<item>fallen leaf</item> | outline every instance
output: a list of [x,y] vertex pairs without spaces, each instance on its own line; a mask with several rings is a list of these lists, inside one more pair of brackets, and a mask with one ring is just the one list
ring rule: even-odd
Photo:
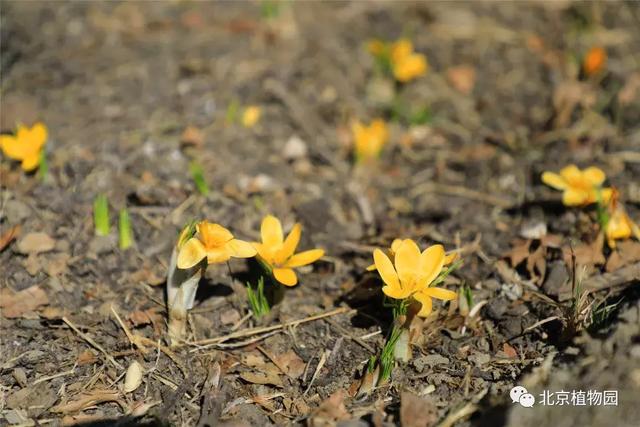
[[204,136],[201,130],[196,127],[192,126],[187,126],[183,132],[180,141],[182,145],[199,147],[203,145],[204,141]]
[[35,285],[14,294],[11,294],[9,290],[3,289],[0,292],[0,308],[2,308],[2,315],[6,318],[16,318],[34,310],[38,307],[49,303],[47,295],[39,286]]
[[511,250],[505,254],[505,258],[509,259],[512,268],[517,266],[529,256],[529,249],[531,245],[531,240],[517,240],[514,244]]
[[316,409],[309,420],[309,427],[322,427],[335,426],[337,421],[350,419],[349,414],[345,407],[344,400],[347,394],[345,390],[337,390]]
[[300,377],[304,372],[306,364],[304,362],[292,349],[290,351],[274,357],[273,361],[288,376],[295,379]]
[[515,349],[509,344],[505,342],[503,345],[503,352],[510,358],[515,358],[517,357],[517,353]]
[[96,355],[90,350],[86,350],[79,355],[78,356],[76,362],[77,362],[79,366],[81,366],[96,363],[97,359]]
[[53,239],[45,233],[39,232],[31,233],[24,236],[18,243],[17,248],[20,253],[25,254],[36,254],[51,251],[55,246],[55,240]]
[[610,272],[637,261],[640,261],[640,242],[629,240],[618,242],[616,250],[613,251],[606,262],[606,271]]
[[21,226],[20,225],[16,225],[12,227],[0,237],[0,252],[4,250],[11,242],[19,236],[21,230]]
[[276,373],[270,372],[244,372],[240,374],[240,378],[250,383],[256,384],[269,385],[273,385],[279,387],[284,387],[281,378]]
[[[573,248],[573,252],[575,255],[577,265],[586,266],[603,265],[606,261],[603,254],[604,235],[600,233],[595,241],[589,244],[579,244]],[[565,246],[562,248],[563,254],[563,259],[568,266],[572,266],[572,252],[570,246]]]
[[468,95],[471,93],[475,85],[476,75],[475,68],[469,65],[461,65],[447,69],[447,78],[449,82],[455,89],[463,94]]
[[438,420],[437,408],[431,399],[422,398],[408,392],[402,392],[401,396],[400,419],[402,427],[428,427],[434,425]]

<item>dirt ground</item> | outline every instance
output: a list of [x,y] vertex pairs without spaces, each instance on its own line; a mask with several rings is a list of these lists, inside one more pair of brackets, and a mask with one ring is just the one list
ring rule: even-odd
[[[2,157],[0,240],[19,225],[19,235],[0,250],[3,306],[0,334],[0,425],[159,425],[458,426],[635,425],[640,417],[640,243],[623,241],[617,251],[595,250],[594,211],[563,207],[560,193],[541,184],[540,173],[573,163],[603,168],[633,218],[640,220],[640,9],[635,2],[445,3],[379,2],[1,2],[1,131],[11,133],[17,123],[45,122],[49,129],[48,174],[44,181]],[[287,230],[297,221],[303,225],[301,248],[323,247],[328,255],[299,275],[302,284],[290,289],[269,317],[257,323],[250,317],[243,283],[248,267],[243,260],[231,261],[232,278],[225,265],[209,267],[190,316],[188,344],[167,352],[164,279],[179,229],[190,219],[203,218],[223,224],[245,240],[259,240],[260,220],[269,213],[279,217]],[[355,396],[370,357],[380,351],[392,317],[382,304],[381,280],[365,271],[375,247],[387,247],[396,236],[459,250],[464,263],[445,283],[449,290],[469,289],[473,304],[465,309],[461,300],[438,305],[418,331],[411,362],[395,367],[391,380],[364,397]],[[395,40],[406,35],[429,60],[428,74],[399,88],[399,98],[412,109],[428,106],[429,118],[421,125],[391,122],[390,140],[377,164],[354,168],[351,156],[350,121],[385,117],[372,59],[365,47],[370,39]],[[508,395],[514,385],[523,385],[537,397],[544,390],[618,390],[618,406],[519,406]],[[112,220],[111,236],[95,236],[92,203],[101,192],[108,196]],[[596,79],[585,76],[579,64],[593,45],[607,49],[607,68]],[[590,307],[612,307],[574,323],[572,283],[577,275]],[[125,251],[118,249],[116,211],[128,207],[136,244]],[[253,128],[228,120],[233,106],[259,105],[263,115]],[[135,360],[143,366],[143,384],[130,394],[121,391],[125,370]],[[197,191],[188,168],[194,160],[202,166],[210,191],[205,197]],[[29,248],[22,239],[30,233],[46,233],[45,248]],[[5,304],[19,294],[24,310]],[[137,347],[125,331],[147,339]],[[197,137],[184,137],[188,127],[198,130]]]

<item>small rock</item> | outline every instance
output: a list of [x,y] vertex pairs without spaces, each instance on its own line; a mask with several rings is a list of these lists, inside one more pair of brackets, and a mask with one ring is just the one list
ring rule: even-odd
[[569,278],[569,273],[564,262],[560,261],[551,263],[551,267],[546,279],[543,284],[542,287],[546,295],[557,296],[568,290]]
[[283,149],[282,153],[284,158],[288,160],[300,159],[301,158],[306,157],[308,150],[306,143],[300,138],[296,134],[288,139]]
[[632,358],[640,360],[640,345],[637,344],[632,346],[629,353]]
[[229,309],[227,310],[226,310],[220,314],[220,319],[221,323],[225,325],[234,324],[240,320],[241,319],[241,315],[240,314],[237,310],[233,309]]
[[529,239],[539,239],[543,237],[547,234],[547,225],[543,222],[539,221],[537,222],[531,222],[523,224],[520,231],[520,236]]
[[117,246],[117,237],[114,235],[109,235],[107,236],[95,236],[89,244],[89,254],[93,256],[99,255],[111,252],[115,250]]
[[23,222],[23,221],[31,216],[31,208],[24,203],[18,200],[11,200],[6,203],[4,210],[4,215],[8,220],[9,223],[15,225]]
[[51,251],[55,246],[55,240],[53,239],[45,233],[39,232],[31,233],[26,235],[18,242],[17,247],[18,251],[23,254],[36,254]]

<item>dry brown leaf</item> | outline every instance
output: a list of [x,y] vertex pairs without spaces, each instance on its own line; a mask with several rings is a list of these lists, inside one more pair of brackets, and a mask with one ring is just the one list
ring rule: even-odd
[[240,378],[250,383],[256,384],[269,385],[273,385],[279,387],[283,387],[282,381],[280,377],[277,373],[271,372],[244,372],[240,374]]
[[527,259],[527,270],[532,280],[534,280],[539,286],[546,275],[546,248],[541,245],[532,253],[531,253]]
[[2,315],[6,318],[16,318],[34,310],[38,307],[49,303],[48,296],[39,286],[35,285],[14,294],[4,288],[0,293],[0,308],[2,308]]
[[616,250],[611,253],[606,263],[606,272],[612,272],[622,267],[637,261],[640,261],[640,242],[629,240],[618,242]]
[[90,350],[86,350],[79,355],[78,356],[76,362],[77,362],[79,366],[81,366],[95,363],[97,360],[96,355]]
[[476,75],[475,67],[468,65],[461,65],[447,69],[447,78],[449,82],[455,89],[463,94],[468,95],[471,93],[475,85]]
[[517,357],[517,353],[515,349],[509,344],[505,342],[503,345],[503,351],[507,357],[511,358],[515,358]]
[[517,266],[523,261],[529,257],[529,249],[531,245],[531,240],[516,240],[511,250],[505,254],[505,258],[509,259],[512,268]]
[[194,126],[187,126],[183,132],[180,141],[182,145],[199,147],[203,145],[204,141],[204,136],[201,130]]
[[308,425],[311,427],[324,427],[335,426],[337,421],[350,419],[349,414],[345,407],[344,400],[347,394],[345,390],[337,390],[316,409],[310,419]]
[[401,396],[400,419],[402,427],[428,427],[434,425],[438,420],[437,409],[432,401],[426,398],[421,398],[409,392],[402,392]]
[[[598,238],[593,242],[589,244],[580,244],[574,247],[573,251],[575,255],[577,265],[586,266],[603,265],[606,261],[602,252],[603,248],[604,238],[602,234],[599,234]],[[571,247],[567,246],[562,247],[564,261],[568,266],[572,266],[572,256]]]
[[55,246],[55,240],[45,233],[39,232],[31,233],[26,235],[18,242],[17,247],[18,251],[23,254],[36,254],[51,251]]
[[21,229],[21,225],[15,225],[3,234],[0,238],[0,252],[4,250],[11,242],[19,236]]
[[303,360],[292,350],[274,357],[273,362],[288,376],[295,379],[300,377],[304,372],[306,366]]

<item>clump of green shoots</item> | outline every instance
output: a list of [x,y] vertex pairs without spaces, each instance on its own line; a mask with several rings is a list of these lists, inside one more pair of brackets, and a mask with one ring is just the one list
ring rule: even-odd
[[264,277],[260,276],[256,289],[254,289],[250,283],[246,283],[247,289],[247,295],[249,304],[254,317],[260,318],[266,315],[270,312],[270,308],[269,303],[264,293]]

